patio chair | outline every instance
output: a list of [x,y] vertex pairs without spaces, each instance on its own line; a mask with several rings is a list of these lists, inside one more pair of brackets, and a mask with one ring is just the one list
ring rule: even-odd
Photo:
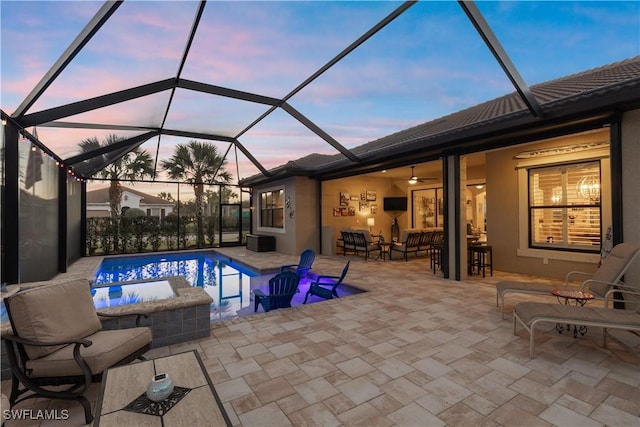
[[280,273],[287,271],[293,271],[298,275],[300,279],[306,278],[308,273],[311,268],[314,261],[316,255],[314,251],[310,249],[307,249],[301,253],[300,258],[298,264],[284,265],[280,267]]
[[[12,386],[9,400],[11,406],[25,399],[42,397],[54,399],[75,400],[83,406],[86,422],[90,423],[93,418],[89,401],[82,395],[92,383],[101,381],[103,372],[108,368],[128,363],[136,359],[143,359],[143,354],[151,348],[152,334],[149,327],[138,327],[116,330],[103,330],[99,316],[94,307],[88,280],[81,279],[58,284],[36,286],[22,290],[4,300],[12,331],[2,336],[5,343],[12,376]],[[140,317],[145,315],[137,315],[135,326],[139,326]],[[55,389],[45,388],[50,386],[69,386]],[[100,315],[107,317],[118,317],[111,315]]]
[[291,307],[291,301],[294,295],[298,292],[298,288],[300,277],[294,271],[286,271],[278,274],[269,280],[269,295],[265,294],[262,290],[258,289],[253,290],[254,296],[254,312],[257,312],[258,307],[261,303],[266,313],[273,309],[284,308]]
[[[542,323],[561,324],[567,324],[603,328],[603,347],[606,347],[608,337],[614,338],[607,330],[616,329],[640,332],[640,290],[617,290],[613,289],[605,294],[605,307],[585,307],[578,305],[569,305],[553,303],[527,302],[521,302],[515,305],[513,312],[513,332],[515,336],[518,322],[529,334],[530,343],[529,348],[529,358],[534,358],[535,342],[535,326]],[[609,303],[617,292],[621,295],[632,295],[636,297],[634,304],[630,304],[627,297],[624,309],[609,308]],[[631,305],[636,305],[632,309]]]
[[343,255],[346,256],[347,252],[350,252],[355,253],[355,242],[354,237],[352,232],[347,230],[341,230],[342,243]]
[[[565,278],[564,286],[569,287],[570,282],[575,276],[588,277],[580,285],[580,290],[589,290],[598,299],[602,300],[608,291],[613,287],[624,287],[621,279],[636,258],[640,257],[640,246],[635,245],[628,243],[620,243],[614,247],[607,257],[603,259],[601,264],[594,273],[588,273],[577,271],[572,271],[567,274]],[[502,318],[504,318],[504,300],[507,293],[515,293],[541,295],[551,295],[551,290],[558,287],[540,283],[516,282],[499,282],[496,286],[496,306],[499,307],[502,313]]]
[[338,298],[337,288],[343,281],[349,269],[350,261],[348,261],[343,269],[341,276],[319,276],[315,281],[311,283],[304,300],[303,304],[306,304],[307,300],[310,295],[314,295],[326,299]]
[[400,243],[396,243],[391,246],[389,255],[391,260],[394,251],[402,253],[404,257],[405,261],[408,261],[408,253],[413,253],[418,254],[420,242],[422,234],[421,232],[413,232],[404,230],[402,234],[402,238]]
[[378,242],[374,242],[369,232],[370,231],[363,230],[361,231],[356,231],[351,233],[354,241],[354,248],[356,254],[363,253],[365,257],[365,262],[369,257],[371,252],[379,251],[380,249]]

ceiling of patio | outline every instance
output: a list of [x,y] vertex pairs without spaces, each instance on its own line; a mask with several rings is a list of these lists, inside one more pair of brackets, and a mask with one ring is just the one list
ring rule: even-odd
[[[194,139],[211,141],[227,159],[234,182],[312,153],[335,154],[423,122],[429,121],[514,91],[514,87],[457,1],[395,2],[256,2],[126,1],[121,4],[58,1],[38,2],[4,1],[0,3],[2,24],[2,111],[32,118],[40,141],[64,160],[78,154],[81,140],[113,133],[129,138],[159,131],[140,145],[158,161],[172,156],[176,145]],[[639,6],[634,2],[482,2],[476,4],[526,84],[531,85],[638,55],[637,27]],[[182,84],[77,114],[65,115],[86,99],[93,105],[105,95],[166,81]],[[66,66],[60,62],[73,46],[81,48]],[[108,15],[101,26],[92,22],[108,8]],[[97,28],[92,38],[82,33],[89,28]],[[36,97],[43,82],[51,83]],[[58,68],[61,72],[52,80],[51,71]],[[158,166],[158,180],[164,177]]]

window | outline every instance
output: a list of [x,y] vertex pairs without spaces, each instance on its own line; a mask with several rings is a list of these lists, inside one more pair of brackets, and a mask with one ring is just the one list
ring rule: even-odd
[[528,169],[530,239],[530,247],[596,252],[600,250],[601,234],[601,167],[599,161],[584,162]]
[[284,228],[284,189],[279,189],[260,193],[260,227],[280,228]]

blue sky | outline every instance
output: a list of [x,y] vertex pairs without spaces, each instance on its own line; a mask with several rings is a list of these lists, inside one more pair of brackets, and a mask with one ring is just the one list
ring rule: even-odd
[[[417,3],[360,47],[290,99],[289,103],[348,149],[401,130],[515,91],[456,1],[427,1]],[[181,77],[280,99],[402,3],[398,2],[366,2],[293,1],[287,2],[208,2]],[[503,1],[497,2],[481,1],[476,3],[527,84],[532,85],[628,58],[640,54],[640,3],[636,1]],[[198,3],[189,1],[126,1],[29,112],[64,104],[175,76]],[[1,108],[11,114],[102,5],[100,1],[1,1]],[[337,151],[282,110],[278,110],[238,138],[265,167],[270,168],[314,152],[333,154]],[[265,106],[178,90],[167,123],[170,127],[235,136],[266,110]],[[157,126],[163,118],[169,94],[161,93],[147,98],[62,120],[93,123]],[[63,158],[77,153],[77,144],[85,137],[105,135],[107,131],[38,127],[39,138]],[[176,143],[187,141],[180,138],[164,137],[147,142],[143,147],[161,159],[170,156]],[[252,175],[258,170],[240,154],[237,160],[241,178]],[[235,156],[228,167],[236,175]],[[224,153],[227,143],[216,143]],[[133,133],[117,132],[126,137]]]

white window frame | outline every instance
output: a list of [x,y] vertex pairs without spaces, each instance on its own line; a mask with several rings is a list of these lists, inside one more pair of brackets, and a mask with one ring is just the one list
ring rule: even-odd
[[[286,200],[286,190],[285,186],[273,186],[275,187],[262,188],[257,191],[257,199],[256,206],[257,214],[256,221],[257,225],[256,229],[259,231],[272,233],[285,234],[286,232],[286,215],[284,215],[285,206],[284,205],[284,200]],[[273,192],[276,191],[282,191],[283,197],[283,228],[275,227],[268,227],[262,226],[261,220],[263,207],[262,206],[262,195],[265,193]]]

